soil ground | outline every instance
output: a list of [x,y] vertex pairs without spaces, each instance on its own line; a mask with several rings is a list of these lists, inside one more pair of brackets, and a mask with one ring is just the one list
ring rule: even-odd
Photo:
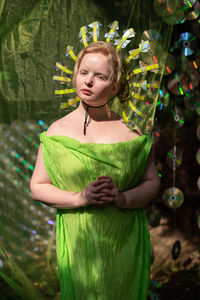
[[[183,233],[177,229],[172,229],[171,223],[170,223],[168,218],[162,216],[159,227],[150,228],[150,234],[153,251],[152,260],[151,279],[154,280],[154,284],[160,285],[162,286],[152,289],[155,293],[151,299],[156,299],[155,295],[162,300],[195,300],[200,299],[200,260],[199,243],[197,238],[193,238],[187,239]],[[179,257],[175,260],[172,257],[172,248],[177,239],[181,244],[181,249]]]

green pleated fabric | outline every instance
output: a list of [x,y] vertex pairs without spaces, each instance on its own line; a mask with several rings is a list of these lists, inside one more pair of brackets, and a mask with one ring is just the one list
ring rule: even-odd
[[[103,206],[97,206],[93,205],[70,209],[57,209],[57,240],[56,244],[57,252],[58,269],[61,291],[61,300],[146,300],[150,277],[150,265],[151,247],[148,229],[148,224],[144,208],[130,209],[116,207],[112,202]],[[55,186],[68,191],[80,192],[91,182],[101,175],[110,176],[122,192],[128,190],[139,184],[144,171],[152,144],[151,136],[143,135],[129,141],[109,144],[82,143],[73,138],[59,135],[47,136],[44,131],[40,136],[45,166],[52,182]]]

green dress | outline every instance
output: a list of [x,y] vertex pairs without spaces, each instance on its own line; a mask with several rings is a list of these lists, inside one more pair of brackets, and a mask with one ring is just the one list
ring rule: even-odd
[[[144,208],[130,209],[116,207],[112,202],[101,206],[93,205],[70,209],[57,209],[56,245],[58,268],[62,300],[146,300],[150,277],[150,265],[151,247],[147,220]],[[73,138],[59,135],[47,136],[45,131],[40,136],[43,151],[44,163],[53,184],[61,189],[69,191],[80,192],[100,175],[110,176],[122,192],[128,190],[140,183],[151,148],[152,140],[150,136],[146,135],[139,136],[129,141],[108,144],[82,143]]]

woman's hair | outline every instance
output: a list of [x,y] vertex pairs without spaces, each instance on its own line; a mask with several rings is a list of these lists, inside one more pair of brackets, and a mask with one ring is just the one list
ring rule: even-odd
[[78,71],[83,57],[88,53],[101,53],[108,57],[108,63],[110,67],[111,71],[111,74],[109,79],[112,83],[121,81],[120,80],[121,74],[121,60],[119,55],[111,44],[103,41],[98,41],[90,44],[81,51],[78,56],[74,69],[74,73],[72,81],[75,87],[75,82]]

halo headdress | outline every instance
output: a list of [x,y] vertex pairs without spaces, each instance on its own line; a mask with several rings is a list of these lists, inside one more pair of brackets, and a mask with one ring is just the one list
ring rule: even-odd
[[[122,56],[122,73],[120,89],[118,93],[114,98],[110,107],[111,109],[120,114],[130,129],[133,129],[137,125],[145,132],[150,133],[153,126],[153,122],[156,106],[159,85],[159,81],[152,81],[153,76],[148,76],[149,72],[158,73],[159,68],[158,61],[155,60],[155,63],[148,65],[142,61],[141,56],[145,54],[147,56],[151,49],[150,42],[147,40],[142,40],[139,44],[138,48],[130,50],[126,56]],[[61,74],[52,77],[54,80],[67,85],[66,89],[58,89],[54,91],[57,96],[64,95],[68,98],[66,102],[61,104],[61,108],[67,110],[70,108],[76,108],[77,104],[80,100],[77,96],[72,96],[76,94],[76,90],[72,85],[72,80],[73,72],[64,65],[57,62],[56,65],[56,70]],[[104,36],[106,42],[112,43],[116,50],[118,52],[127,47],[127,46],[135,36],[134,28],[130,28],[124,31],[122,36],[120,39],[118,32],[119,28],[118,21],[114,21],[112,24],[108,25],[110,29]],[[99,39],[101,23],[96,21],[88,25],[81,27],[79,34],[80,41],[84,47],[88,47],[88,42],[95,42]],[[77,58],[72,46],[67,45],[66,50],[66,56],[72,59],[75,65]],[[89,105],[87,106],[86,117],[84,127],[84,135],[87,118]]]

